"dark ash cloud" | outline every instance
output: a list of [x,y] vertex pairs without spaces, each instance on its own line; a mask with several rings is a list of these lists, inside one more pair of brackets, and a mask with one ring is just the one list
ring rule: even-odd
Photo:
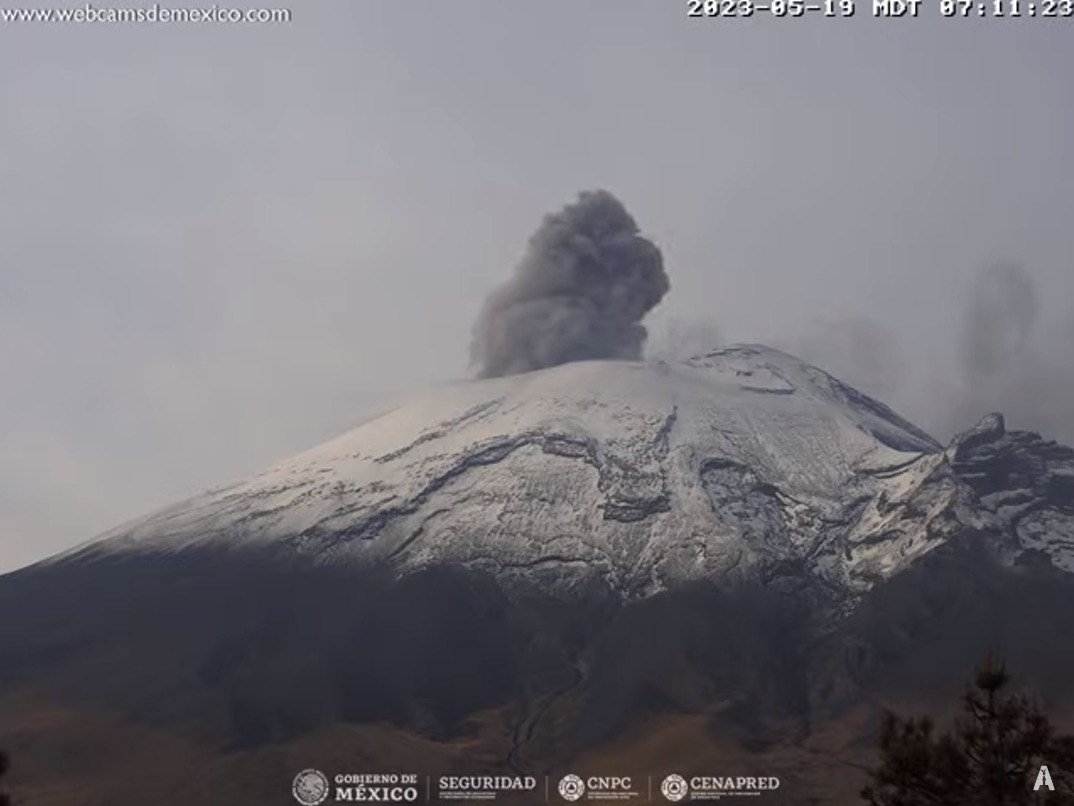
[[875,321],[857,316],[811,326],[805,333],[776,344],[885,402],[943,442],[971,427],[989,412],[1003,412],[1010,427],[1037,431],[1046,437],[1074,445],[1074,311],[1068,311],[1056,321],[1045,321],[1040,310],[1041,293],[1033,276],[1018,263],[1006,262],[989,265],[975,274],[960,303],[956,303],[954,364],[904,363],[898,337]]
[[978,275],[965,308],[962,340],[963,379],[970,391],[979,390],[987,394],[991,387],[1007,382],[1018,368],[1021,359],[1030,358],[1037,323],[1038,305],[1036,288],[1032,278],[1021,266],[1005,263],[988,267]]
[[640,360],[647,333],[640,321],[664,296],[670,288],[660,251],[651,241],[640,235],[638,226],[617,197],[604,190],[581,193],[577,201],[558,212],[547,216],[529,241],[528,247],[512,278],[494,291],[486,300],[473,329],[471,357],[480,378],[498,377],[586,359]]
[[1034,277],[1018,264],[1005,263],[988,267],[977,276],[964,310],[960,363],[956,398],[949,414],[952,424],[964,429],[983,414],[993,411],[1003,412],[1011,426],[1037,430],[1047,437],[1074,443],[1074,331],[1071,327],[1072,314],[1068,312],[1059,322],[1041,322],[1039,296]]

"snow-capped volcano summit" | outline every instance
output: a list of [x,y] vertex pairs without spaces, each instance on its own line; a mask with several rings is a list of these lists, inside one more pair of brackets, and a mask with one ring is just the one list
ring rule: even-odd
[[969,502],[973,490],[957,479],[940,444],[883,405],[811,366],[776,350],[753,345],[729,347],[678,363],[593,361],[572,363],[521,375],[445,386],[370,420],[342,437],[299,455],[240,484],[219,489],[117,530],[79,552],[172,552],[197,547],[286,547],[317,562],[390,564],[403,572],[444,562],[486,570],[513,582],[565,588],[596,576],[623,595],[642,596],[685,582],[734,574],[814,574],[851,593],[892,575],[961,529],[984,525]]
[[[1074,709],[1069,682],[1074,650],[1053,642],[1057,617],[1068,628],[1074,594],[1074,452],[989,417],[945,448],[883,405],[791,356],[759,346],[737,346],[678,362],[588,361],[435,389],[244,482],[202,495],[125,526],[64,555],[0,578],[0,743],[40,765],[28,799],[75,805],[143,803],[114,771],[139,770],[158,804],[288,803],[291,774],[322,762],[310,749],[338,754],[340,769],[410,769],[418,773],[616,768],[639,772],[656,756],[711,774],[711,763],[781,775],[786,802],[856,803],[856,776],[880,705],[941,697],[990,646],[1003,652],[1043,695]],[[56,795],[56,769],[68,770],[69,796]],[[142,747],[156,742],[150,766]]]

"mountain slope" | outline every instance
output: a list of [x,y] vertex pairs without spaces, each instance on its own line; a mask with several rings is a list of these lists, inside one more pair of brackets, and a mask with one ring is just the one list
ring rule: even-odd
[[913,531],[886,516],[933,474],[942,452],[932,439],[876,402],[789,356],[761,347],[736,347],[676,365],[585,362],[509,378],[453,386],[382,415],[341,438],[299,456],[243,484],[222,489],[116,531],[87,551],[176,551],[194,546],[281,543],[324,562],[389,562],[408,569],[448,560],[551,585],[569,585],[596,573],[626,595],[646,595],[673,585],[773,562],[804,558],[835,584],[861,588],[870,577],[890,575],[937,542],[926,533],[949,506],[954,492],[936,484]]
[[[581,362],[514,377],[456,384],[409,402],[245,482],[194,498],[0,580],[0,742],[16,757],[15,782],[36,803],[141,803],[112,784],[133,763],[157,803],[207,803],[234,778],[253,788],[227,802],[289,803],[289,776],[302,767],[338,763],[337,771],[563,771],[595,764],[630,767],[625,774],[711,773],[711,762],[784,776],[780,802],[848,802],[868,752],[882,705],[927,706],[949,699],[986,646],[998,647],[1059,712],[1074,710],[1066,669],[1074,668],[1074,650],[1050,640],[1057,619],[1074,611],[1074,452],[989,418],[945,449],[881,404],[788,355],[757,346],[739,346],[678,363]],[[686,735],[694,748],[671,771],[660,764]],[[171,747],[185,767],[148,757],[144,746]]]

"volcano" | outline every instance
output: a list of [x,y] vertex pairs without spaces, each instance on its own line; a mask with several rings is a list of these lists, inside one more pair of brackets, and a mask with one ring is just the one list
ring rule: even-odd
[[[12,755],[12,789],[29,804],[292,804],[291,780],[299,770],[552,777],[571,772],[662,779],[667,773],[778,776],[781,786],[757,799],[766,803],[854,803],[884,708],[943,710],[988,648],[1000,652],[1060,718],[1074,717],[1074,645],[1064,640],[1074,616],[1074,451],[1031,433],[1007,430],[1001,415],[990,415],[945,447],[880,403],[814,367],[773,349],[746,344],[675,362],[582,361],[519,375],[439,387],[246,481],[212,491],[121,527],[68,552],[0,578],[0,745]],[[555,801],[555,788],[513,798]]]

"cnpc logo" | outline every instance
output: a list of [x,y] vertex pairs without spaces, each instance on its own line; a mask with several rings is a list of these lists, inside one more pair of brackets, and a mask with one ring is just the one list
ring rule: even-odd
[[633,792],[633,786],[631,776],[590,776],[583,780],[580,776],[573,774],[567,774],[559,781],[557,789],[563,799],[570,802],[578,801],[588,793],[591,799],[619,799],[625,793]]

